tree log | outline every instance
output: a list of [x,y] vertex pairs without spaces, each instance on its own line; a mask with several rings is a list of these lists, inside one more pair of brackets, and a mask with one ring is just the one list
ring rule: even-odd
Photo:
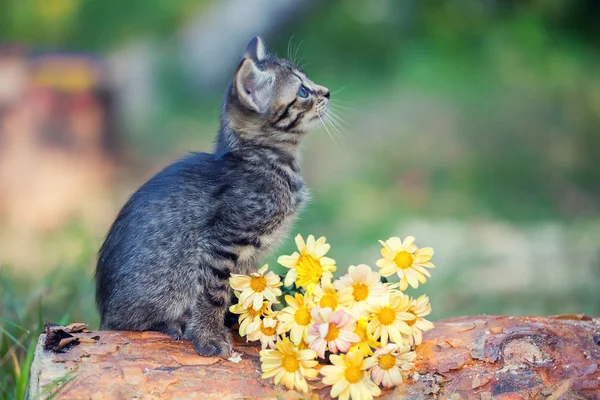
[[[600,399],[600,320],[578,315],[567,315],[547,318],[536,317],[472,316],[437,321],[434,329],[424,334],[423,344],[417,348],[416,369],[406,377],[403,386],[383,392],[381,398],[416,399]],[[312,394],[304,397],[274,386],[271,380],[260,380],[259,348],[251,344],[238,342],[234,349],[241,354],[242,360],[236,363],[218,358],[197,357],[189,341],[177,342],[162,334],[153,332],[86,331],[74,334],[81,342],[63,353],[44,350],[45,335],[40,336],[32,370],[30,398],[46,397],[59,388],[58,399],[147,399],[168,398],[172,399],[277,398],[328,398],[329,388],[318,381],[312,381]],[[65,381],[62,385],[54,383],[61,378]]]

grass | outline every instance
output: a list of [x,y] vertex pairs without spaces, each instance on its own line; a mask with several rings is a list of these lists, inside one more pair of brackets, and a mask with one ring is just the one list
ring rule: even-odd
[[[21,326],[3,318],[0,318],[0,373],[2,377],[0,381],[0,399],[7,400],[21,400],[27,397],[30,380],[31,365],[34,359],[35,352],[38,336],[42,329],[38,326],[37,330],[32,332]],[[68,373],[63,377],[58,379],[46,387],[35,399],[44,397],[47,399],[52,399],[59,393],[60,389],[75,377],[75,373]],[[42,317],[38,315],[37,317],[38,321]]]
[[[36,343],[46,321],[65,324],[71,321],[83,321],[97,327],[98,318],[93,301],[93,282],[85,263],[75,263],[59,269],[49,271],[40,278],[34,279],[22,276],[5,266],[0,268],[0,350],[0,400],[20,400],[26,397],[30,374]],[[51,397],[73,377],[66,376],[48,387],[44,395]]]
[[36,343],[31,332],[25,328],[6,319],[0,317],[0,371],[2,388],[0,392],[0,398],[5,399],[24,399],[26,395],[28,386],[30,369],[34,354]]

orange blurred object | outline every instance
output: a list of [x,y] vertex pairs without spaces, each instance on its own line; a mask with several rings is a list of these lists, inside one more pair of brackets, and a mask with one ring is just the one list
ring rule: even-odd
[[107,74],[100,60],[88,55],[53,53],[31,55],[21,48],[16,47],[0,49],[0,227],[12,230],[46,232],[58,228],[82,211],[91,200],[105,192],[114,175],[117,135],[113,110],[114,100],[108,84]]

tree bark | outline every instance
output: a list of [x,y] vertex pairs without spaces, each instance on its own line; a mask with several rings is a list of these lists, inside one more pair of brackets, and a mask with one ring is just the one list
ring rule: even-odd
[[[416,399],[600,399],[600,320],[579,315],[548,317],[471,316],[437,321],[434,330],[425,333],[423,342],[417,349],[416,369],[407,376],[403,385],[384,392],[381,398]],[[81,343],[62,354],[43,349],[45,334],[40,337],[32,370],[30,399],[43,393],[42,399],[58,389],[60,399],[105,399],[136,398],[145,399],[168,398],[176,399],[273,398],[328,398],[329,388],[318,381],[312,381],[313,394],[303,397],[273,386],[271,380],[260,380],[259,348],[240,342],[235,346],[243,359],[237,363],[216,358],[198,357],[189,342],[175,342],[165,335],[153,332],[86,331],[72,334],[79,338]],[[67,383],[55,385],[48,393],[43,392],[62,377]]]

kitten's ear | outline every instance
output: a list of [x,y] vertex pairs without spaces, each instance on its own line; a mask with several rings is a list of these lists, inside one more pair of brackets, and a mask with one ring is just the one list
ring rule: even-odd
[[263,60],[266,56],[266,50],[263,42],[261,38],[257,36],[252,39],[249,43],[244,54],[244,58],[250,58],[254,60],[259,61]]
[[245,58],[237,71],[235,78],[235,86],[238,97],[243,104],[250,109],[262,114],[267,110],[271,97],[273,89],[273,77],[270,73],[260,70],[256,65],[253,59]]

